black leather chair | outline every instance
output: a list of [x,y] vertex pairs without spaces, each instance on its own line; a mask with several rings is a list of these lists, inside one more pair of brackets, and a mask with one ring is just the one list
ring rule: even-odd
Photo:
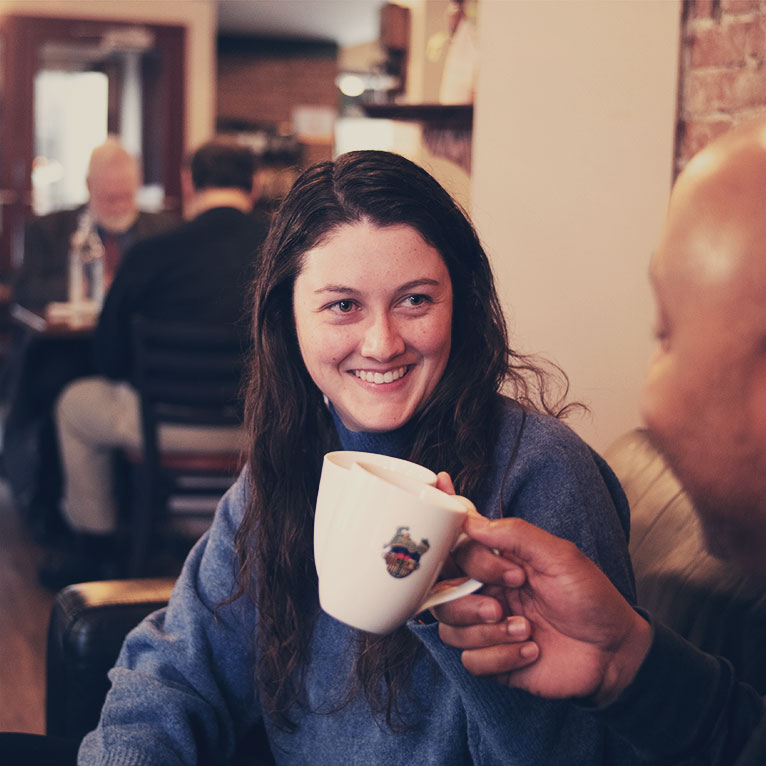
[[59,592],[52,608],[47,641],[46,674],[46,733],[51,736],[80,739],[96,726],[109,684],[107,672],[114,665],[126,634],[151,612],[166,605],[173,587],[173,580],[168,578],[94,582],[72,585]]
[[227,451],[212,450],[204,452],[160,449],[160,431],[167,426],[240,428],[243,421],[239,398],[244,356],[241,336],[231,328],[217,326],[155,322],[139,317],[133,324],[134,382],[140,398],[143,447],[141,451],[127,449],[124,454],[133,468],[133,496],[129,517],[129,574],[134,577],[144,576],[151,539],[171,510],[173,517],[196,521],[197,535],[210,520],[220,497],[233,482],[241,466],[241,455],[238,448]]
[[[48,634],[46,667],[46,734],[50,737],[79,741],[97,725],[109,684],[107,673],[114,664],[125,637],[145,616],[167,604],[174,582],[173,578],[155,578],[82,583],[69,586],[58,593],[52,609]],[[274,763],[264,729],[260,726],[253,729],[240,745],[237,756],[226,766],[270,766]]]

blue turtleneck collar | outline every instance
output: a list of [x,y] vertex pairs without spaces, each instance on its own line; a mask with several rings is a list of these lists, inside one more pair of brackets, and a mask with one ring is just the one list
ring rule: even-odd
[[382,454],[406,459],[409,454],[413,440],[413,429],[411,421],[398,429],[386,432],[354,432],[345,427],[332,404],[328,404],[343,449]]

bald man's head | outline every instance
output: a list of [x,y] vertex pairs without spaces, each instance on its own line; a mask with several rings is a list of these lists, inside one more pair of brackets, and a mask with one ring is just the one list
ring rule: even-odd
[[762,551],[766,549],[766,121],[761,120],[737,128],[707,147],[689,163],[674,187],[659,248],[652,260],[650,272],[657,308],[656,331],[660,347],[650,365],[642,399],[642,412],[653,436],[695,501],[710,549],[751,569],[766,568]]
[[125,150],[118,141],[110,138],[103,144],[95,148],[91,155],[86,182],[89,193],[89,208],[97,223],[109,232],[122,233],[132,225],[138,216],[136,196],[140,183],[140,173],[136,159]]

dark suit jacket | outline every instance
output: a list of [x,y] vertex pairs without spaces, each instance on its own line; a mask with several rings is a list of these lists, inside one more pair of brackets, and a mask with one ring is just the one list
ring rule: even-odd
[[114,379],[130,380],[132,371],[131,332],[133,318],[140,315],[154,320],[205,323],[231,326],[246,336],[248,324],[245,305],[258,255],[267,231],[265,221],[230,207],[220,207],[205,211],[192,220],[161,234],[138,243],[126,253],[119,266],[103,306],[95,336],[95,358],[98,372]]
[[[13,300],[33,310],[42,310],[50,301],[66,301],[68,284],[68,258],[71,237],[75,230],[83,207],[74,209],[58,211],[30,220],[26,225],[23,262],[13,284]],[[121,247],[125,250],[131,245],[147,237],[161,232],[178,223],[178,219],[166,213],[156,213],[140,212],[136,222],[120,240]]]

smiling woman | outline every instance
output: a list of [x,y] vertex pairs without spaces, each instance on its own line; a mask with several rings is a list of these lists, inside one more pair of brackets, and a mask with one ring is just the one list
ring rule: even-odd
[[[610,757],[631,765],[633,757],[582,711],[474,680],[461,665],[458,653],[440,642],[437,626],[427,612],[387,636],[374,636],[343,625],[319,609],[313,542],[314,509],[324,453],[342,448],[405,458],[439,472],[437,487],[448,492],[453,485],[486,516],[516,515],[571,539],[606,572],[626,598],[633,599],[633,581],[627,551],[627,502],[610,468],[559,420],[567,408],[552,403],[547,373],[510,348],[488,260],[467,217],[431,176],[404,158],[384,152],[353,152],[305,170],[282,203],[263,249],[253,292],[253,344],[246,410],[249,449],[247,469],[221,503],[211,529],[190,554],[166,611],[152,616],[125,642],[99,728],[85,739],[80,756],[84,763],[162,762],[176,764],[229,758],[252,725],[263,723],[274,759],[280,764],[351,762],[464,764],[603,763]],[[505,385],[514,398],[499,394]]]
[[378,227],[366,222],[342,226],[324,242],[307,252],[294,288],[295,323],[302,357],[313,382],[327,395],[344,425],[352,431],[389,432],[407,423],[427,400],[442,375],[448,359],[451,341],[452,289],[447,267],[436,249],[427,244],[417,231],[407,226]]

